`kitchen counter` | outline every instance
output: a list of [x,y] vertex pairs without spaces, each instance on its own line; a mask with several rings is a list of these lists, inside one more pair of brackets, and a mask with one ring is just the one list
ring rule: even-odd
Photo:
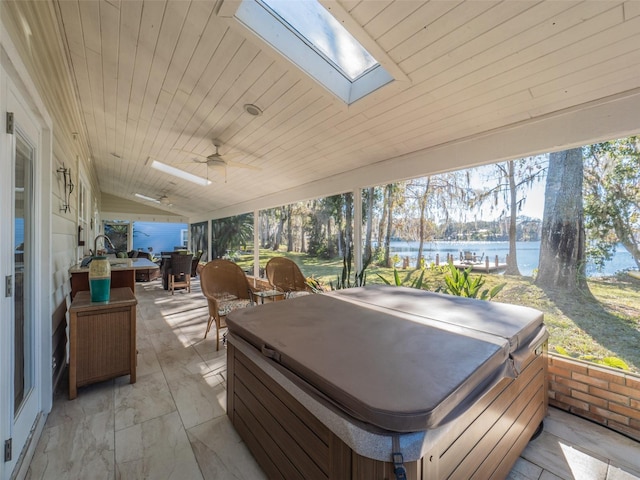
[[[145,258],[110,258],[109,261],[111,265],[111,289],[123,287],[129,287],[135,295],[136,272],[141,271],[150,271],[159,269],[158,265]],[[89,282],[88,278],[89,270],[89,266],[81,267],[79,263],[68,269],[71,276],[71,297],[74,298],[78,291],[89,291]]]

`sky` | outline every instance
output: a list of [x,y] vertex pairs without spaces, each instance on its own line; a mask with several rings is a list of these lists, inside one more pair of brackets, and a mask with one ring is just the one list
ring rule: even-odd
[[[518,199],[526,194],[526,200],[523,205],[517,216],[527,216],[533,218],[537,218],[541,220],[543,216],[544,204],[545,179],[534,182],[531,187],[518,193]],[[473,189],[478,189],[487,188],[487,172],[492,167],[487,165],[486,170],[482,167],[471,169],[470,182]],[[498,198],[498,205],[491,208],[488,205],[482,208],[477,218],[485,220],[497,220],[505,209],[505,204],[502,198]]]

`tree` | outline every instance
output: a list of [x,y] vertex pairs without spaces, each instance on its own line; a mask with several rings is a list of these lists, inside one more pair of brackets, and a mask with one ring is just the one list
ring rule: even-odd
[[273,241],[271,247],[272,251],[278,251],[282,243],[282,239],[284,227],[287,220],[288,211],[286,207],[282,206],[272,210],[275,212],[277,220],[277,227],[275,233],[273,237]]
[[353,192],[348,192],[343,194],[344,200],[344,208],[345,212],[344,219],[344,235],[345,251],[344,255],[350,258],[352,257],[353,239]]
[[585,237],[582,195],[583,175],[582,149],[577,148],[550,154],[547,179],[546,183],[539,265],[539,270],[535,283],[542,287],[556,288],[570,292],[587,288],[585,273]]
[[626,138],[592,145],[585,148],[585,221],[589,242],[588,254],[600,266],[611,257],[619,242],[631,254],[636,264],[640,269],[640,137],[633,136]]
[[364,255],[364,260],[371,259],[372,257],[372,240],[373,224],[375,193],[374,187],[370,187],[365,191],[366,203],[366,209],[365,207],[363,216],[366,220],[365,238]]
[[387,213],[387,217],[386,232],[384,236],[384,266],[391,267],[390,254],[390,244],[393,228],[393,212],[395,200],[394,190],[395,184],[388,184],[385,188],[385,209]]
[[287,245],[287,252],[292,252],[294,249],[294,240],[293,217],[293,207],[291,203],[285,207],[287,212],[286,215],[287,221],[286,225]]
[[253,213],[244,214],[215,220],[212,221],[212,259],[220,258],[227,254],[227,251],[252,243],[253,239]]
[[426,221],[425,214],[429,196],[429,189],[431,177],[428,176],[423,179],[419,179],[414,183],[409,186],[408,191],[412,191],[412,186],[415,186],[422,190],[414,192],[418,203],[419,211],[419,222],[418,235],[419,241],[418,252],[416,262],[416,270],[422,266],[424,243],[426,235],[425,228],[426,230]]
[[517,256],[517,215],[526,201],[526,196],[520,194],[523,189],[531,187],[535,181],[541,180],[546,172],[544,157],[529,157],[523,159],[506,161],[495,165],[495,171],[498,175],[495,179],[496,185],[480,192],[475,202],[480,203],[488,199],[492,200],[494,205],[498,204],[498,198],[501,194],[506,207],[502,214],[508,213],[509,219],[508,231],[509,249],[505,274],[510,275],[521,275],[518,267]]

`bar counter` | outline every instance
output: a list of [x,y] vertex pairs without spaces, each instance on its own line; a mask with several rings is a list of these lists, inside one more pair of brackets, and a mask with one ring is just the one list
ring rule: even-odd
[[[159,269],[158,265],[145,258],[110,258],[109,261],[111,265],[111,289],[123,287],[128,287],[135,294],[136,271],[150,271]],[[88,278],[89,270],[89,266],[81,267],[79,263],[69,268],[69,273],[71,277],[71,297],[74,298],[78,291],[89,291],[89,282]]]

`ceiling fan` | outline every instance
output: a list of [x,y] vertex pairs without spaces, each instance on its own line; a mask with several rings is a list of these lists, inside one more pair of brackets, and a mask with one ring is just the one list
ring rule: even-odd
[[173,205],[169,198],[166,194],[164,194],[157,198],[137,193],[133,195],[143,200],[158,204],[160,204],[167,207],[172,207]]
[[248,169],[257,171],[262,170],[258,167],[242,163],[230,161],[223,158],[223,157],[219,152],[220,142],[214,140],[213,144],[215,148],[215,152],[212,154],[207,156],[187,151],[181,151],[195,157],[191,160],[201,164],[206,164],[208,169],[210,167],[224,170],[225,183],[226,181],[227,167]]

